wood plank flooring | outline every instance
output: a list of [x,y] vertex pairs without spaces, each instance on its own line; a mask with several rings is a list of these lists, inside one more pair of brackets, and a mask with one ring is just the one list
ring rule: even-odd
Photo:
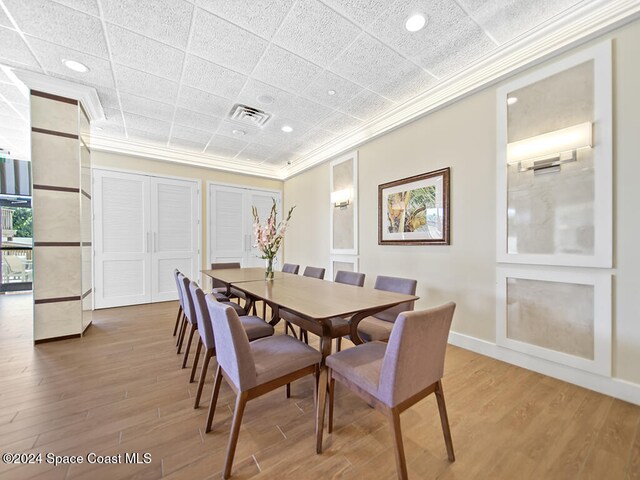
[[[196,385],[188,383],[190,369],[180,369],[181,357],[176,354],[171,334],[177,306],[175,302],[95,311],[94,322],[83,338],[32,346],[31,337],[31,295],[0,295],[0,452],[49,452],[59,455],[112,455],[135,452],[152,454],[150,463],[116,465],[98,464],[54,465],[48,464],[15,465],[0,463],[0,479],[204,479],[221,477],[232,414],[234,395],[223,381],[213,432],[203,433],[215,364],[212,360],[200,410],[192,409]],[[444,385],[456,457],[455,464],[448,461],[433,395],[405,412],[401,418],[410,479],[640,479],[640,407],[593,392],[452,346],[448,348]],[[312,377],[293,383],[291,399],[286,399],[284,389],[249,402],[242,425],[232,479],[396,479],[390,433],[385,418],[337,384],[334,434],[325,435],[323,455],[315,455],[314,415]]]

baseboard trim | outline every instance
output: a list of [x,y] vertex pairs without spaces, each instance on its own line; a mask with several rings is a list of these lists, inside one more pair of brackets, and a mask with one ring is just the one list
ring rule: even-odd
[[449,339],[449,344],[471,351],[564,381],[632,403],[640,406],[640,385],[617,378],[607,377],[559,364],[502,347],[488,341],[455,332],[450,332]]
[[35,345],[57,341],[67,340],[70,339],[81,338],[81,334],[70,334],[72,335],[68,335],[43,339],[39,339],[34,341]]

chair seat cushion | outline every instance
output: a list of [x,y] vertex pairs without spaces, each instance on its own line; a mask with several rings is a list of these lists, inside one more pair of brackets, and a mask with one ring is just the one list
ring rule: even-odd
[[212,292],[213,297],[220,302],[229,302],[230,300],[224,293],[216,292],[215,290],[213,291]]
[[234,296],[239,298],[246,299],[246,296],[244,292],[233,287],[232,288],[231,286],[230,291],[231,296]]
[[275,379],[309,366],[319,363],[322,357],[318,351],[294,338],[286,335],[279,335],[252,341],[250,345],[255,364],[257,385],[263,384]]
[[224,301],[220,303],[223,303],[224,305],[228,305],[230,306],[235,310],[239,317],[240,316],[245,316],[246,312],[243,307],[234,302],[228,301]]
[[357,346],[331,355],[327,357],[326,362],[328,367],[375,397],[379,388],[380,373],[387,346],[387,344],[382,342],[372,342]]
[[261,338],[270,336],[274,334],[274,328],[268,323],[261,318],[256,316],[239,316],[240,320],[249,340],[252,341]]
[[362,340],[366,342],[379,341],[388,341],[392,331],[394,323],[378,319],[378,318],[369,316],[363,319],[358,325],[358,333]]

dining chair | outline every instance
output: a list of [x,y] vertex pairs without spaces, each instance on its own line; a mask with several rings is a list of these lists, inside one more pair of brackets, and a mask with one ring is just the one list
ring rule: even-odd
[[[324,279],[325,272],[325,268],[317,267],[307,266],[303,272],[303,276],[313,278],[320,279]],[[290,328],[294,336],[297,336],[295,331],[292,325],[289,323],[283,315],[285,321],[284,330],[287,335]],[[301,328],[299,338],[305,341],[308,345],[308,336],[307,331]]]
[[[357,327],[360,338],[365,342],[376,341],[387,341],[391,333],[395,321],[399,313],[413,310],[415,301],[410,301],[395,306],[388,309],[365,318],[360,321]],[[374,288],[380,290],[405,294],[410,295],[414,295],[416,291],[417,280],[385,276],[377,276]]]
[[[219,280],[212,278],[212,293],[218,301],[227,301],[234,297],[241,298],[237,295],[237,291],[235,292],[231,290],[229,295],[227,295],[227,288],[225,284]],[[242,268],[240,262],[217,262],[211,264],[211,270]]]
[[282,268],[282,272],[294,274],[298,274],[300,266],[296,264],[284,263]]
[[[329,319],[329,325],[331,336],[332,338],[336,338],[336,350],[337,352],[341,351],[341,341],[343,336],[347,336],[350,331],[350,324],[347,319],[339,317]],[[340,270],[336,272],[334,282],[339,283],[352,285],[360,287],[364,286],[365,274],[363,273],[348,271],[342,271]]]
[[[178,352],[179,354],[186,334],[187,325],[190,326],[188,338],[183,358],[182,368],[186,368],[192,342],[194,334],[198,329],[197,319],[195,313],[193,299],[189,287],[191,280],[187,277],[180,273],[179,276],[179,283],[184,301],[183,303],[184,319],[181,330],[181,338],[178,347]],[[241,315],[246,315],[245,311],[241,306],[230,301],[223,302],[228,305]],[[197,355],[194,362],[198,361]]]
[[[408,476],[401,431],[400,413],[429,395],[435,392],[448,458],[452,463],[455,459],[441,379],[443,375],[447,340],[456,304],[451,302],[444,305],[426,310],[401,312],[394,323],[388,344],[378,341],[362,344],[350,349],[328,356],[325,361],[328,368],[329,392],[328,433],[333,431],[333,405],[336,380],[363,399],[387,417],[392,434],[398,479],[406,480]],[[320,386],[317,416],[317,453],[322,453],[322,442],[326,389]]]
[[178,297],[179,303],[178,310],[173,332],[173,336],[176,336],[180,322],[183,316],[183,310],[182,303],[183,305],[182,291],[179,284],[179,280],[178,276],[180,273],[178,269],[174,269],[174,278],[176,283],[176,287],[178,292]]
[[250,342],[236,312],[231,307],[214,301],[213,297],[207,296],[206,303],[212,320],[218,365],[215,377],[208,417],[206,431],[210,432],[221,383],[223,376],[236,395],[236,400],[223,474],[223,478],[228,479],[230,476],[244,410],[247,402],[295,380],[310,374],[318,375],[321,354],[307,345],[289,336],[281,335],[264,338]]
[[[193,381],[197,367],[197,360],[200,355],[200,349],[204,344],[205,354],[201,371],[195,399],[194,408],[198,408],[209,364],[211,357],[216,355],[214,337],[214,332],[208,308],[207,308],[205,299],[206,295],[196,282],[191,281],[189,287],[194,306],[194,310],[198,325],[199,339],[198,347],[196,353],[196,360],[194,360],[190,381]],[[251,341],[273,335],[274,328],[258,316],[239,316],[242,326],[246,333],[248,339]]]

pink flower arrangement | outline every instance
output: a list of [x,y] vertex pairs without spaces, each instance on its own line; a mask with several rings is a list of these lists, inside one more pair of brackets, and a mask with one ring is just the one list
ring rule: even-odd
[[277,223],[276,203],[274,198],[270,214],[265,223],[261,224],[258,212],[255,206],[252,207],[254,221],[253,225],[254,235],[256,242],[255,246],[262,252],[261,258],[269,260],[267,270],[270,271],[269,266],[272,266],[273,259],[276,255],[284,238],[285,233],[290,219],[295,206],[290,209],[285,220]]

